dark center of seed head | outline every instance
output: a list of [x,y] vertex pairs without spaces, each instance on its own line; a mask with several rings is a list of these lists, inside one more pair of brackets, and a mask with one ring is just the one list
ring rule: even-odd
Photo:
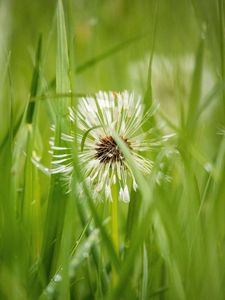
[[[113,138],[112,136],[106,136],[101,138],[100,138],[99,142],[96,145],[95,149],[96,151],[95,158],[99,160],[103,163],[116,162],[120,162],[122,165],[124,158],[123,154],[120,150],[119,147],[116,142]],[[129,141],[128,140],[128,139],[121,137],[122,139],[131,150],[131,146]]]

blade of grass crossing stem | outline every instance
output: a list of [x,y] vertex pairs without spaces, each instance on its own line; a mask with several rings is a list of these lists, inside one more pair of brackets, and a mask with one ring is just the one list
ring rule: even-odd
[[[42,255],[42,263],[46,277],[47,283],[55,272],[57,268],[62,234],[67,200],[67,195],[65,195],[61,180],[60,174],[53,174],[51,177],[46,218],[44,237]],[[59,0],[57,6],[57,46],[56,69],[56,93],[62,94],[70,92],[69,65],[67,41],[63,7],[61,0]],[[57,101],[56,105],[57,109],[57,112],[55,128],[55,146],[61,146],[61,129],[63,125],[63,118],[65,113],[67,113],[67,109],[68,99],[62,98],[61,101]],[[68,277],[62,279],[68,281]]]
[[[152,218],[152,214],[154,210],[152,199],[152,194],[154,190],[154,179],[153,182],[149,182],[150,184],[147,189],[144,188],[146,184],[142,184],[138,187],[140,189],[144,199],[149,201],[145,207],[143,215],[140,219],[139,224],[136,223],[134,234],[135,238],[120,270],[118,284],[113,290],[109,291],[107,299],[113,300],[123,296],[128,292],[126,287],[130,286],[126,278],[129,278],[133,268],[133,262],[134,262],[138,252],[138,250],[142,244],[146,236],[147,232],[145,229],[149,226],[149,223]],[[128,148],[126,151],[126,146],[120,138],[114,134],[114,138],[121,149],[125,157],[129,162],[132,166],[132,156],[131,158]],[[183,290],[182,285],[179,285],[179,293],[183,296]],[[137,183],[141,183],[139,177],[139,181],[137,178]],[[133,171],[135,174],[135,167]]]
[[121,268],[119,274],[118,279],[118,283],[115,288],[109,291],[106,299],[109,300],[117,299],[127,293],[130,286],[128,279],[129,278],[134,266],[133,263],[135,259],[138,254],[138,251],[141,246],[142,245],[147,233],[146,229],[148,226],[151,219],[153,208],[152,194],[154,185],[152,184],[147,184],[141,173],[137,170],[129,150],[125,144],[118,135],[114,131],[113,137],[123,153],[131,168],[133,172],[139,187],[143,200],[143,214],[139,221],[136,220],[136,225],[134,229],[134,234],[135,238],[132,244]]
[[123,153],[125,157],[128,162],[130,168],[134,174],[136,180],[138,184],[144,200],[146,197],[148,200],[149,186],[148,184],[141,173],[137,168],[132,156],[128,148],[121,138],[118,135],[115,131],[112,134],[116,142]]

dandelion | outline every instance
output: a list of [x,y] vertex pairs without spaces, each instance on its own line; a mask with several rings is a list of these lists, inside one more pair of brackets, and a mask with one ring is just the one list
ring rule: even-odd
[[[161,144],[161,141],[151,137],[153,129],[144,130],[143,126],[155,112],[151,109],[145,113],[141,97],[137,97],[132,93],[125,91],[120,93],[110,92],[100,92],[93,96],[80,98],[77,107],[69,107],[69,118],[76,131],[71,131],[70,134],[62,134],[61,138],[65,142],[60,146],[55,144],[54,138],[50,140],[51,148],[51,152],[53,157],[51,173],[61,173],[67,184],[71,187],[74,169],[73,152],[75,140],[78,147],[78,162],[83,173],[83,177],[92,188],[93,194],[97,198],[102,193],[111,203],[111,236],[115,251],[119,256],[119,239],[118,204],[119,199],[125,202],[129,202],[131,189],[137,190],[137,184],[135,179],[134,168],[147,175],[151,173],[153,162],[148,158],[144,158],[144,152],[148,151]],[[115,136],[120,137],[130,152],[129,159],[125,157],[122,151],[114,138]],[[117,270],[112,267],[112,284],[115,285],[118,277]],[[132,165],[132,169],[130,163],[131,159],[133,160]]]
[[[134,93],[126,91],[121,93],[109,92],[98,92],[95,97],[84,97],[80,99],[76,110],[72,107],[69,108],[69,117],[72,122],[77,124],[78,132],[75,137],[73,132],[69,135],[63,134],[61,138],[69,143],[73,143],[76,137],[80,147],[79,154],[79,162],[85,178],[92,185],[95,196],[104,191],[106,198],[112,201],[112,186],[117,184],[119,188],[119,198],[125,202],[129,202],[130,196],[130,188],[136,190],[137,186],[133,172],[128,162],[113,137],[114,132],[120,137],[128,148],[135,165],[142,173],[147,174],[151,173],[152,161],[143,157],[142,152],[149,150],[154,143],[150,143],[146,138],[148,133],[143,131],[142,126],[149,118],[153,112],[152,110],[145,113],[140,97],[135,97]],[[55,147],[52,139],[53,164],[54,166],[52,173],[64,173],[67,182],[71,181],[73,170],[72,156],[70,150],[73,147]]]

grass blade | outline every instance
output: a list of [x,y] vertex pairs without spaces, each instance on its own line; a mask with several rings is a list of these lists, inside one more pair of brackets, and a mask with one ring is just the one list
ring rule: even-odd
[[189,102],[186,125],[190,133],[193,133],[193,128],[195,127],[197,120],[197,111],[198,111],[201,94],[201,87],[202,77],[203,63],[204,43],[204,39],[201,39],[198,48],[195,59],[195,66],[192,79],[192,84],[189,98]]

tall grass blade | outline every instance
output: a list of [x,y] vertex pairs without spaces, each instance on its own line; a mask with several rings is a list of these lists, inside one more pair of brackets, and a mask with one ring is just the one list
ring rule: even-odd
[[[46,284],[49,281],[57,269],[59,256],[59,252],[64,222],[67,200],[68,200],[63,187],[60,174],[53,174],[51,177],[50,187],[45,225],[44,237],[42,253],[42,264],[44,268],[44,273],[46,277]],[[61,0],[59,0],[57,4],[57,47],[56,70],[56,93],[62,94],[70,92],[69,63],[67,41],[63,7]],[[55,135],[55,146],[61,146],[61,136],[62,126],[64,126],[63,118],[67,111],[68,99],[62,98],[60,102],[55,103],[57,115],[56,114]],[[68,278],[63,278],[68,281]]]
[[203,63],[204,43],[204,39],[201,39],[199,43],[199,44],[195,59],[195,66],[192,79],[192,82],[188,105],[187,122],[187,127],[190,133],[191,133],[196,124],[197,120],[197,113],[199,106],[201,95],[201,87],[202,79]]

